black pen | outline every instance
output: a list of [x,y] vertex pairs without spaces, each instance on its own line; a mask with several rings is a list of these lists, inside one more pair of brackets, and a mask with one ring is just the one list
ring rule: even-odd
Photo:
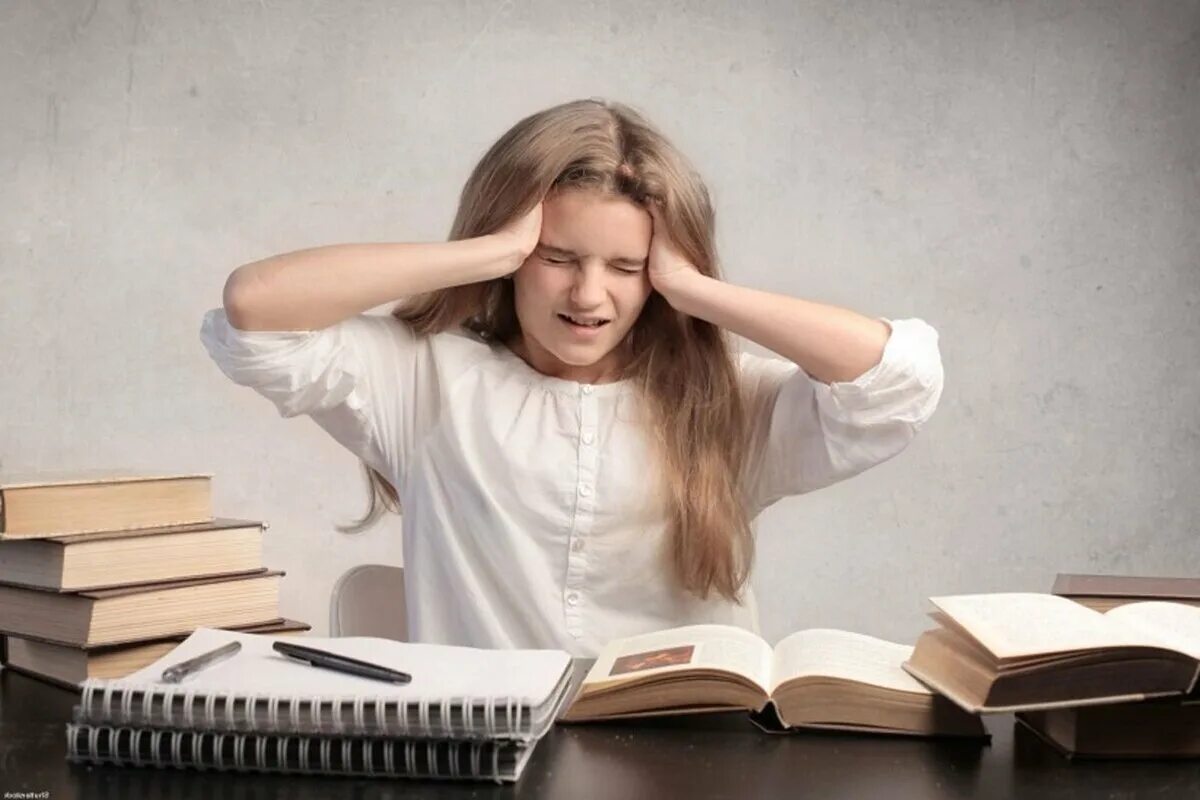
[[296,644],[277,641],[273,643],[273,649],[280,654],[308,663],[313,666],[320,667],[352,675],[401,684],[409,684],[413,678],[410,674],[338,654]]

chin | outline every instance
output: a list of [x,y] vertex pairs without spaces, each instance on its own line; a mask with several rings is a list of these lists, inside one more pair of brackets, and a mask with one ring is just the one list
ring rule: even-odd
[[608,355],[612,348],[608,347],[589,346],[571,347],[560,347],[551,351],[554,356],[564,363],[579,367],[590,366],[595,364]]

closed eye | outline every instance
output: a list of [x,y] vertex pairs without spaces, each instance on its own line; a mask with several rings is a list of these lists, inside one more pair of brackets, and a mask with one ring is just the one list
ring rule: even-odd
[[[554,264],[570,264],[575,263],[578,259],[570,258],[553,258],[547,255],[541,254],[540,257],[546,262]],[[613,268],[622,273],[632,275],[642,273],[642,267],[629,267],[613,266]]]

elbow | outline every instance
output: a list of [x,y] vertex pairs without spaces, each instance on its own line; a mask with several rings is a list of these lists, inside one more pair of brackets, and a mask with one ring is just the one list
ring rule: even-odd
[[913,435],[926,424],[933,415],[939,404],[944,390],[944,373],[942,364],[939,357],[920,378],[922,390],[915,405],[916,409],[913,421]]
[[227,279],[223,287],[222,301],[227,319],[233,327],[243,330],[251,330],[254,313],[254,302],[253,298],[258,279],[243,266],[234,270]]

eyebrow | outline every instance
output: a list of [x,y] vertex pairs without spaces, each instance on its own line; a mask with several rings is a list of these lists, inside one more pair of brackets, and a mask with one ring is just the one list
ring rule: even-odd
[[[539,243],[539,247],[544,250],[549,251],[551,254],[572,257],[578,257],[577,253],[571,250],[554,246],[544,243]],[[611,259],[607,263],[622,265],[642,267],[646,266],[646,259],[637,259],[622,257]]]

